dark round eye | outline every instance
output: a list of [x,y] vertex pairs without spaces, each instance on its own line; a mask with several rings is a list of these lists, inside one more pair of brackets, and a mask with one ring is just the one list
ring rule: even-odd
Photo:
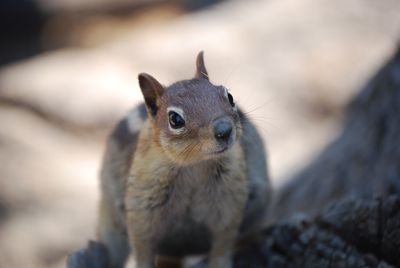
[[168,114],[169,118],[169,122],[170,126],[174,129],[178,129],[183,127],[185,124],[185,122],[183,118],[177,113],[173,111],[170,111]]
[[233,97],[230,93],[228,93],[228,98],[229,102],[233,108],[235,105]]

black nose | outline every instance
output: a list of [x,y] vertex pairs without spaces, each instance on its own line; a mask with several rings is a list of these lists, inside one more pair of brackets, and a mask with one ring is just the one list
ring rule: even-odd
[[231,135],[232,131],[232,124],[230,121],[224,120],[219,120],[214,123],[214,135],[217,140],[223,142],[227,142],[229,139]]

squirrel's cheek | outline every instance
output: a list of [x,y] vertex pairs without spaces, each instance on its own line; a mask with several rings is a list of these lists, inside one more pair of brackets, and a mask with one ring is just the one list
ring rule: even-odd
[[174,138],[172,139],[168,136],[164,135],[160,135],[159,143],[162,149],[162,152],[166,154],[169,159],[173,162],[180,165],[190,164],[197,161],[198,155],[198,150],[197,145],[190,142],[186,142],[182,140]]

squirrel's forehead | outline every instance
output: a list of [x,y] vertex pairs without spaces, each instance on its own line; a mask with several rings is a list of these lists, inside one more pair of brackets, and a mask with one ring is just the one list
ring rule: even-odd
[[197,83],[185,83],[181,82],[183,83],[178,83],[171,86],[165,89],[164,96],[168,101],[172,101],[176,99],[201,99],[209,97],[210,98],[217,96],[223,93],[223,87],[215,86],[211,84]]
[[188,80],[184,81],[178,82],[165,89],[165,94],[171,98],[179,96],[182,97],[204,97],[216,95],[223,93],[224,88],[220,86],[216,86],[212,84],[206,80]]
[[177,110],[187,115],[195,115],[203,117],[204,115],[204,110],[207,110],[207,114],[220,113],[220,109],[224,109],[225,104],[224,97],[224,92],[222,88],[216,88],[212,88],[193,90],[183,89],[179,90],[175,89],[174,92],[167,92],[164,97],[164,102],[166,110]]

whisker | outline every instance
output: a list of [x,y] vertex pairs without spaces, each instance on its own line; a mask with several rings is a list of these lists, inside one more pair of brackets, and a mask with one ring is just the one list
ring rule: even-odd
[[188,157],[187,154],[190,149],[192,145],[190,142],[181,152],[179,155],[179,159],[180,158],[182,157],[184,161],[186,161]]
[[229,91],[231,91],[229,83],[229,81],[233,74],[234,73],[237,71],[238,67],[237,65],[236,67],[232,67],[230,72],[228,74],[224,80],[225,80],[224,83],[224,84]]
[[191,149],[188,154],[188,158],[194,150],[194,149],[198,149],[197,148],[201,142],[201,140],[198,141],[200,142],[193,144],[193,145]]
[[269,102],[270,101],[267,101],[260,105],[255,107],[255,108],[250,109],[252,110],[243,111],[242,110],[243,114],[247,115],[256,111],[266,106]]
[[[244,118],[240,121],[242,121],[242,126],[240,127],[243,133],[245,131],[246,125],[247,124],[253,124],[254,126],[258,131],[261,136],[271,136],[271,129],[277,131],[282,132],[282,129],[277,126],[270,121],[265,119],[264,117],[260,118],[255,117],[252,115],[247,118]],[[247,132],[246,131],[246,135],[250,135],[253,133]],[[254,138],[254,135],[251,137]],[[268,127],[270,126],[271,128]]]

